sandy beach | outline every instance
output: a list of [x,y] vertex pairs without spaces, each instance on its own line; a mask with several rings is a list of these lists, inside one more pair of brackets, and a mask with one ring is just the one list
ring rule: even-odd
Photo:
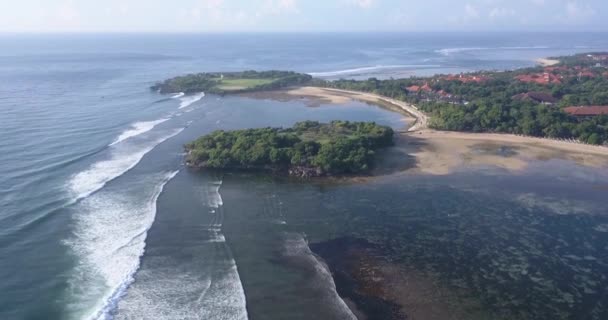
[[441,131],[427,130],[415,133],[401,134],[397,141],[396,148],[414,156],[416,160],[416,171],[428,174],[440,175],[447,174],[461,168],[485,166],[492,166],[516,172],[524,170],[532,161],[544,161],[552,159],[560,159],[574,162],[580,165],[592,167],[608,167],[608,148],[548,139],[501,134],[449,132]]
[[560,63],[560,61],[555,59],[541,58],[535,60],[540,65],[544,67],[551,66],[555,65]]
[[[306,99],[312,106],[321,103],[341,104],[354,99],[380,105],[410,116],[409,123],[413,123],[408,129],[398,135],[395,150],[391,151],[387,161],[398,171],[417,172],[438,175],[448,174],[458,169],[470,167],[491,166],[513,171],[522,171],[533,161],[542,161],[552,159],[561,159],[575,162],[580,165],[595,167],[608,167],[608,148],[571,142],[506,134],[476,133],[437,131],[428,129],[428,117],[414,105],[373,94],[335,89],[312,87],[301,87],[287,90],[263,93],[265,98]],[[395,163],[398,157],[404,158],[403,164]],[[413,166],[407,156],[416,158]]]

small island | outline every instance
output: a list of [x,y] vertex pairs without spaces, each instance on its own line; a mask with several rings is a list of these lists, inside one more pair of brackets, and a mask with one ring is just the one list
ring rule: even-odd
[[376,150],[393,145],[393,130],[389,127],[370,122],[333,121],[326,124],[313,121],[298,122],[291,128],[264,128],[229,131],[216,131],[201,137],[185,146],[188,153],[186,162],[189,167],[200,168],[256,171],[269,171],[304,178],[323,176],[366,173],[373,167]]
[[269,71],[250,71],[219,73],[199,73],[176,77],[157,83],[150,88],[162,94],[182,93],[189,94],[202,92],[214,94],[243,93],[247,92],[279,89],[291,86],[297,86],[309,83],[313,79],[310,75],[287,71],[280,71],[273,70]]

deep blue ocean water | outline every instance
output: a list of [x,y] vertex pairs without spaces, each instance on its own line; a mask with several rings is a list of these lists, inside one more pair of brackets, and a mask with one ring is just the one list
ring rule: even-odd
[[[388,111],[355,102],[342,106],[306,107],[303,103],[256,100],[241,97],[193,96],[162,96],[147,89],[156,81],[190,72],[254,69],[289,69],[324,78],[400,77],[479,70],[501,70],[533,65],[536,58],[590,51],[608,50],[608,34],[455,34],[250,34],[0,35],[0,251],[0,319],[226,319],[302,317],[341,318],[352,316],[331,287],[298,290],[301,280],[282,269],[254,258],[272,255],[272,244],[280,242],[280,236],[269,236],[300,211],[287,212],[277,197],[290,188],[261,183],[261,196],[233,196],[255,202],[234,204],[228,213],[219,194],[225,177],[191,173],[183,167],[183,144],[200,135],[218,129],[287,125],[300,120],[372,120],[400,128],[400,117]],[[542,176],[539,190],[557,182],[601,185],[606,177],[576,168],[564,176]],[[568,193],[568,187],[543,196],[541,204],[528,192],[512,196],[525,205],[550,211],[558,192]],[[597,213],[602,194],[594,188],[578,202],[588,204],[565,210]],[[232,194],[249,190],[252,181],[230,178]],[[587,229],[607,232],[606,221],[589,219]],[[235,215],[248,210],[261,212],[247,220],[235,219]],[[605,270],[605,256],[595,257],[594,271]],[[287,241],[305,252],[298,237]],[[456,184],[455,189],[470,187],[470,178],[462,179],[464,185]],[[283,299],[283,307],[273,307],[272,298]],[[305,188],[281,197],[290,199],[300,192],[310,192]],[[605,236],[600,232],[597,245],[605,245]],[[566,164],[550,163],[559,171]],[[254,241],[241,234],[251,231]],[[589,276],[599,285],[606,281]],[[491,175],[497,185],[501,175]],[[225,234],[224,227],[239,233]],[[591,300],[584,303],[599,309]],[[510,182],[514,191],[518,182]],[[259,221],[274,222],[268,226]]]

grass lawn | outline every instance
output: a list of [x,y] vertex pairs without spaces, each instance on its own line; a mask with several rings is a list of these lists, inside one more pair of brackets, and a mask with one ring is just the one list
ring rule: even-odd
[[224,78],[226,79],[219,80],[218,88],[222,90],[239,90],[246,89],[260,85],[267,84],[274,82],[276,79],[273,78],[269,79],[246,79],[240,78],[232,79],[228,79]]

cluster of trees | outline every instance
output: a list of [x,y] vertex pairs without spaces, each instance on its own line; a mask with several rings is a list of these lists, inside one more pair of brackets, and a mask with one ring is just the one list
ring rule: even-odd
[[230,90],[230,92],[240,92],[266,90],[277,89],[285,87],[306,84],[312,80],[311,75],[297,73],[290,71],[273,71],[251,71],[220,73],[201,73],[175,77],[155,84],[150,89],[165,94],[183,92],[187,94],[202,92],[221,94],[228,93],[220,88],[222,81],[229,79],[268,79],[273,81],[265,82],[247,88],[236,90]]
[[295,168],[313,169],[314,175],[360,173],[368,171],[373,166],[374,150],[392,145],[393,141],[393,131],[390,127],[382,126],[369,122],[332,121],[329,125],[312,121],[298,122],[291,128],[266,128],[229,131],[217,131],[201,137],[185,146],[189,154],[187,161],[190,166],[197,167],[221,169],[268,170],[291,172]]
[[[431,115],[431,127],[442,130],[509,133],[556,138],[571,138],[593,144],[601,144],[608,143],[608,116],[600,116],[589,119],[578,119],[563,112],[562,107],[585,105],[608,105],[608,78],[601,76],[593,77],[564,77],[561,84],[542,85],[534,83],[525,83],[515,79],[518,74],[543,73],[543,68],[528,68],[514,71],[482,73],[491,80],[480,83],[445,80],[441,77],[379,80],[374,78],[362,81],[350,80],[323,81],[316,79],[313,83],[318,86],[369,92],[416,104],[424,111]],[[515,95],[529,92],[545,92],[560,100],[554,107],[531,101],[524,101],[513,99]],[[432,94],[410,94],[404,89],[412,85],[420,85],[427,82],[434,92],[445,92],[459,98],[448,102]]]
[[608,116],[600,116],[584,121],[578,121],[560,110],[545,105],[519,104],[516,108],[506,104],[488,104],[482,101],[477,101],[466,105],[441,104],[428,102],[420,104],[420,108],[432,114],[430,126],[441,130],[522,134],[532,136],[556,138],[575,138],[581,141],[592,144],[602,144],[608,140]]

